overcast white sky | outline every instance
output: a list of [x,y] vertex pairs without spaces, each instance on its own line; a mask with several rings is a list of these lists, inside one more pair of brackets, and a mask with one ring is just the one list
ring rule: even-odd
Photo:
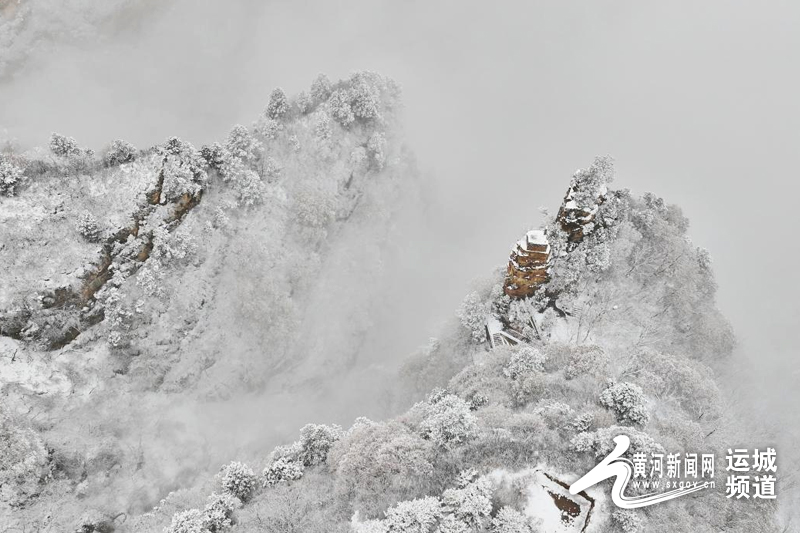
[[[617,159],[617,186],[656,193],[681,206],[692,221],[691,238],[712,252],[720,286],[719,303],[736,328],[745,353],[763,363],[781,402],[797,378],[798,305],[796,217],[798,148],[800,144],[800,5],[791,1],[503,2],[427,1],[293,2],[173,0],[122,32],[117,27],[79,49],[61,42],[56,51],[35,55],[14,78],[0,86],[0,130],[26,144],[44,144],[51,130],[67,134],[97,148],[118,136],[146,146],[176,134],[198,143],[221,138],[235,122],[250,123],[265,104],[272,86],[281,85],[290,93],[307,87],[320,70],[339,78],[356,69],[374,69],[394,77],[404,85],[408,134],[435,194],[439,217],[424,242],[409,238],[415,268],[407,276],[409,303],[403,311],[416,313],[405,325],[410,345],[420,344],[457,305],[470,281],[506,259],[509,244],[539,221],[538,206],[557,207],[573,170],[589,164],[595,154],[611,154]],[[454,276],[452,264],[464,265]]]

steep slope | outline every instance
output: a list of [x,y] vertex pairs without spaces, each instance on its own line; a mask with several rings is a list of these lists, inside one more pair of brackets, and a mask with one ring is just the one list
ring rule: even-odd
[[[454,326],[408,361],[403,374],[410,387],[427,396],[400,417],[381,422],[360,418],[346,431],[335,425],[308,424],[300,429],[299,440],[264,454],[254,470],[240,463],[230,463],[203,487],[172,493],[157,509],[133,522],[135,530],[196,531],[262,531],[451,532],[455,531],[564,532],[709,531],[780,531],[773,501],[741,501],[725,497],[725,449],[742,439],[734,412],[724,410],[712,369],[728,356],[733,342],[729,327],[714,306],[714,283],[707,255],[686,237],[687,223],[679,209],[650,194],[640,197],[607,187],[614,175],[611,160],[599,158],[590,168],[576,173],[563,207],[545,229],[551,252],[547,277],[530,297],[511,297],[504,293],[505,269],[467,296]],[[634,511],[614,510],[604,484],[572,496],[566,488],[609,453],[618,434],[628,434],[634,446],[628,453],[715,453],[717,489]],[[490,325],[508,332],[507,343],[490,344]]]
[[[415,196],[416,169],[403,147],[395,117],[400,91],[393,81],[365,71],[335,84],[321,75],[308,92],[291,99],[276,88],[265,111],[251,127],[235,126],[224,143],[197,148],[177,138],[143,151],[118,140],[97,156],[69,138],[53,134],[49,154],[42,150],[2,154],[4,187],[0,202],[3,223],[0,260],[10,275],[0,279],[0,331],[3,353],[3,409],[12,435],[20,432],[21,454],[27,447],[40,452],[32,466],[43,469],[29,488],[4,477],[4,524],[30,524],[57,532],[74,527],[84,510],[94,509],[123,523],[128,515],[143,512],[174,488],[193,485],[239,449],[279,438],[282,421],[301,408],[287,391],[314,393],[317,385],[349,370],[357,353],[381,279],[381,254],[392,237],[394,212]],[[257,425],[219,432],[234,414]],[[282,410],[263,410],[281,403]]]

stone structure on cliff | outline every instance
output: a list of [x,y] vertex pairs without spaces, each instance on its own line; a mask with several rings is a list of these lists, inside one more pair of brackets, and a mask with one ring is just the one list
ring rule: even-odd
[[516,243],[512,250],[507,269],[507,274],[504,286],[504,293],[514,298],[524,298],[532,296],[538,287],[546,282],[548,278],[547,272],[550,249],[544,230],[531,230],[520,240]]

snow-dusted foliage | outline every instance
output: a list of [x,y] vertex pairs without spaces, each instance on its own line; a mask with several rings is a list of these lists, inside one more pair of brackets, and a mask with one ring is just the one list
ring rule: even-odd
[[378,170],[382,169],[386,163],[386,148],[387,142],[385,134],[382,132],[377,132],[368,139],[367,149],[374,164]]
[[504,375],[512,379],[517,379],[536,372],[540,372],[544,371],[544,365],[547,360],[547,356],[537,349],[530,346],[524,346],[513,353],[509,361],[503,370]]
[[126,141],[118,139],[111,143],[105,150],[103,154],[103,162],[107,167],[111,167],[131,162],[136,159],[137,151],[134,145]]
[[470,292],[464,299],[457,313],[462,325],[469,331],[473,340],[479,343],[485,341],[486,337],[486,318],[488,307],[477,292]]
[[320,73],[311,85],[310,95],[315,105],[327,101],[332,92],[332,84],[329,78],[325,74]]
[[630,439],[630,447],[627,453],[631,455],[635,453],[645,453],[648,457],[653,453],[665,453],[663,446],[658,443],[648,434],[629,426],[619,426],[615,425],[599,429],[593,432],[582,432],[572,438],[570,444],[573,451],[578,452],[593,452],[596,457],[606,457],[615,447],[614,437],[625,433]]
[[232,157],[238,158],[239,160],[248,165],[253,165],[259,160],[262,150],[262,145],[250,132],[245,126],[239,125],[235,125],[229,133],[225,147]]
[[338,122],[343,127],[347,127],[354,122],[356,117],[351,106],[349,94],[345,89],[336,89],[331,95],[328,101],[328,106],[332,118]]
[[20,425],[0,406],[0,487],[6,488],[11,494],[12,503],[21,503],[38,491],[38,484],[48,476],[50,471],[48,456],[48,452],[43,441],[33,430]]
[[427,402],[418,405],[423,415],[420,425],[421,434],[432,441],[437,445],[444,448],[452,448],[463,444],[476,435],[477,431],[477,421],[470,408],[469,404],[457,396],[450,394],[444,394],[439,397],[433,397]]
[[234,461],[223,467],[217,475],[217,479],[221,488],[224,493],[231,495],[243,501],[247,501],[257,487],[257,478],[252,469],[243,463]]
[[74,156],[79,156],[83,152],[74,138],[66,136],[53,132],[50,137],[49,146],[52,153],[57,156],[64,158]]
[[209,496],[203,512],[203,526],[211,533],[221,533],[230,529],[233,525],[233,515],[234,511],[242,506],[241,500],[231,494],[221,493],[223,494],[213,493]]
[[184,195],[194,196],[200,193],[207,179],[205,168],[205,161],[199,152],[191,144],[176,137],[172,137],[159,147],[159,154],[163,159],[162,175],[163,179],[161,194],[162,200],[174,202]]
[[342,431],[341,427],[337,425],[315,424],[307,424],[300,429],[300,441],[301,449],[299,458],[303,465],[308,466],[313,466],[326,462],[328,453],[334,443],[342,437]]
[[643,526],[643,520],[641,516],[634,511],[621,509],[617,509],[611,515],[611,521],[624,533],[636,533],[640,531]]
[[284,91],[280,88],[275,88],[270,95],[269,102],[265,111],[266,117],[273,119],[278,120],[284,117],[289,110],[289,106],[287,97]]
[[618,422],[625,424],[644,426],[649,420],[649,414],[646,407],[646,400],[642,388],[637,385],[626,382],[621,382],[612,384],[601,393],[599,400],[602,405],[614,412]]
[[599,376],[607,371],[609,360],[603,349],[596,345],[584,345],[575,347],[564,347],[568,352],[568,357],[566,366],[564,372],[566,379],[574,379],[582,375],[594,375]]
[[570,186],[572,193],[571,200],[575,203],[578,208],[587,209],[592,209],[597,202],[597,200],[607,192],[607,186],[614,180],[614,166],[613,159],[609,157],[598,157],[588,169],[580,169],[574,173]]
[[295,101],[295,105],[300,114],[305,114],[309,112],[314,107],[314,102],[311,96],[305,91],[301,91],[298,95]]
[[401,502],[386,511],[385,527],[387,532],[394,533],[428,533],[436,523],[441,514],[441,505],[438,498],[429,496],[423,498]]
[[164,531],[164,533],[207,533],[209,529],[205,528],[204,515],[199,509],[190,509],[175,514],[172,519],[171,523]]
[[493,491],[491,484],[486,478],[478,476],[477,472],[473,470],[461,472],[458,478],[457,487],[445,490],[441,497],[442,506],[458,520],[462,522],[472,529],[480,528],[487,520],[492,509],[491,499]]
[[90,212],[84,212],[78,219],[77,229],[81,236],[89,242],[95,243],[99,241],[102,235],[102,230],[98,221]]
[[23,178],[23,170],[18,166],[8,157],[6,155],[0,154],[0,195],[7,196],[14,196],[17,187],[21,182]]
[[262,474],[264,479],[263,483],[265,487],[275,485],[281,482],[292,481],[302,478],[304,468],[303,464],[299,461],[292,460],[285,457],[279,457],[270,463],[264,470]]
[[508,506],[503,506],[492,519],[491,524],[491,531],[494,533],[535,533],[535,530],[528,518],[518,511]]

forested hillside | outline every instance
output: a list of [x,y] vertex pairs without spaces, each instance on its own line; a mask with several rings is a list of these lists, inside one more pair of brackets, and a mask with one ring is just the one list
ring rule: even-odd
[[510,296],[506,265],[470,289],[448,328],[405,361],[399,374],[390,378],[392,394],[362,401],[392,401],[399,414],[386,420],[355,419],[347,428],[294,408],[304,395],[352,368],[375,308],[383,257],[392,244],[396,210],[418,198],[419,178],[397,122],[400,90],[395,82],[367,71],[335,83],[321,75],[308,90],[292,98],[275,88],[262,115],[249,126],[236,125],[223,141],[198,148],[176,137],[142,150],[118,139],[96,154],[68,136],[53,134],[48,148],[23,151],[8,147],[0,157],[0,216],[2,220],[0,299],[2,410],[0,425],[0,520],[9,531],[322,532],[590,532],[701,531],[779,531],[772,503],[733,501],[721,489],[635,511],[615,511],[602,485],[571,498],[565,489],[609,452],[618,433],[630,435],[634,452],[723,452],[740,438],[734,413],[725,409],[713,372],[735,344],[731,329],[714,305],[715,284],[709,255],[692,244],[682,211],[655,195],[612,188],[614,162],[602,157],[564,183],[567,197],[536,238],[547,254],[547,268],[529,296]]

